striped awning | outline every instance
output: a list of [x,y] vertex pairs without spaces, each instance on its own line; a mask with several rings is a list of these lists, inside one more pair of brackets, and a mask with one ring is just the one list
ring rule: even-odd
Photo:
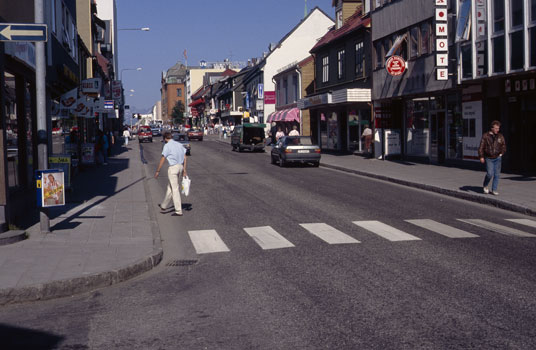
[[286,109],[274,112],[269,115],[267,121],[268,123],[275,122],[300,122],[300,110],[297,108],[293,108],[289,109]]

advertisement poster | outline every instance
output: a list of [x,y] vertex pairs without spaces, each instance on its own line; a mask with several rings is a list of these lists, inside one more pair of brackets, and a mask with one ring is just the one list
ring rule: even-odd
[[385,129],[385,155],[397,155],[401,154],[400,130]]
[[61,169],[65,175],[64,174],[65,184],[66,188],[70,188],[70,184],[71,154],[56,154],[49,157],[49,169]]
[[65,198],[64,175],[62,171],[54,172],[50,171],[42,174],[41,198],[42,200],[41,207],[49,207],[60,206],[65,204]]
[[87,144],[82,144],[81,153],[81,163],[84,164],[94,164],[95,162],[95,144],[91,143],[85,143]]
[[482,133],[482,101],[469,101],[462,103],[463,125],[463,159],[466,160],[479,161],[478,154],[478,150]]

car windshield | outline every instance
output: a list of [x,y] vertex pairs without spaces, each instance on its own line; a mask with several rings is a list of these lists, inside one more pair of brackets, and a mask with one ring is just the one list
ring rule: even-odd
[[307,136],[289,136],[285,138],[284,143],[285,146],[300,145],[311,145],[313,144],[311,138]]

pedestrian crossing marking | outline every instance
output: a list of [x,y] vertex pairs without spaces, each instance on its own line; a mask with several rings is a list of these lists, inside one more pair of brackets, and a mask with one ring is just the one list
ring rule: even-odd
[[420,227],[434,232],[449,238],[470,238],[479,237],[479,236],[456,228],[451,226],[446,225],[433,220],[427,219],[417,219],[413,220],[405,220],[405,221]]
[[350,244],[359,243],[361,242],[348,235],[324,223],[308,223],[304,224],[300,224],[303,228],[319,238],[329,244]]
[[263,250],[276,249],[284,248],[295,247],[293,244],[277,232],[270,226],[264,226],[260,227],[244,228],[247,233]]
[[401,241],[422,240],[419,238],[414,236],[378,221],[353,221],[354,224],[374,233],[390,241]]
[[197,230],[193,231],[188,231],[191,240],[196,250],[197,254],[203,254],[221,252],[226,252],[230,251],[229,249],[219,236],[215,230]]
[[536,228],[536,221],[527,219],[505,219],[508,221],[520,224],[531,227]]
[[526,237],[536,237],[536,235],[505,226],[479,219],[457,219],[457,220],[477,226],[486,229],[502,234],[511,236]]

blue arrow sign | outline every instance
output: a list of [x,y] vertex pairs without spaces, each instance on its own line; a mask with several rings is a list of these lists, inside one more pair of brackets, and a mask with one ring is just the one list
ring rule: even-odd
[[0,23],[0,41],[25,41],[36,42],[47,41],[47,24],[27,24],[5,23]]

